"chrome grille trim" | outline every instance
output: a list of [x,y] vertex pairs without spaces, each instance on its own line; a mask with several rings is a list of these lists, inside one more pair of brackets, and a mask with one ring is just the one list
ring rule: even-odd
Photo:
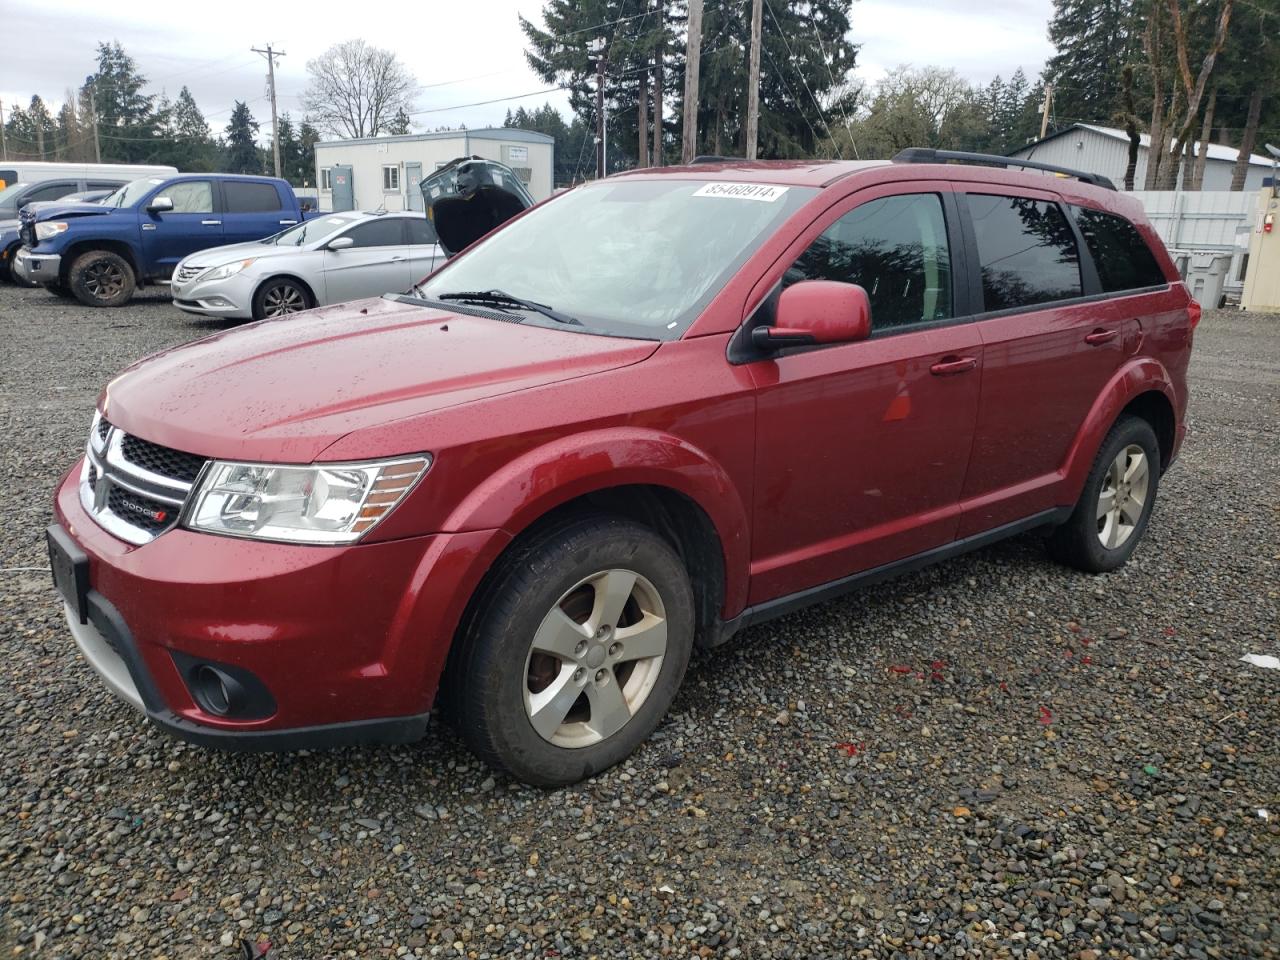
[[[126,433],[95,415],[86,449],[79,485],[79,496],[82,507],[109,533],[131,544],[144,545],[175,526],[199,477],[191,483],[151,471],[125,458],[121,449]],[[155,505],[155,512],[167,514],[160,520],[149,517],[150,529],[111,508],[112,490],[126,492],[136,501],[140,498]],[[146,513],[146,503],[134,503],[140,512]]]
[[173,282],[178,283],[185,283],[195,278],[204,272],[208,268],[202,267],[188,266],[184,266],[176,270],[173,276]]

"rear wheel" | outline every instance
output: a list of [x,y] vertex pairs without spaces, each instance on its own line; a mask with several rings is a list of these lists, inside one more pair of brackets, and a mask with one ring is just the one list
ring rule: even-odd
[[650,735],[670,706],[687,666],[693,638],[693,598],[688,576],[677,554],[664,540],[646,527],[618,518],[596,516],[571,521],[546,530],[502,561],[479,597],[450,664],[444,685],[451,715],[471,749],[490,764],[527,783],[555,787],[576,782],[624,760]]
[[135,279],[132,268],[124,258],[109,251],[98,250],[84,253],[74,261],[68,274],[68,284],[75,297],[86,306],[97,307],[118,307],[128,302],[135,290]]
[[254,320],[284,316],[310,309],[314,304],[310,292],[298,281],[285,277],[271,279],[260,286],[254,297],[252,311]]
[[1119,567],[1131,556],[1146,530],[1158,491],[1160,455],[1157,439],[1149,423],[1137,417],[1125,416],[1118,421],[1103,442],[1080,498],[1069,520],[1056,530],[1049,539],[1050,552],[1059,561],[1087,572],[1105,572]]

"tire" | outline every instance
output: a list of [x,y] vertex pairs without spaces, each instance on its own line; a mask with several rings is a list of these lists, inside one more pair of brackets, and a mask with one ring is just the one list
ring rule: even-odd
[[314,299],[306,286],[299,281],[289,277],[274,277],[260,285],[254,296],[252,304],[252,315],[254,320],[284,316],[310,309],[314,306]]
[[622,518],[593,515],[565,521],[543,530],[504,555],[475,598],[451,655],[441,690],[446,710],[473,752],[500,771],[534,786],[553,787],[576,783],[623,760],[649,737],[669,708],[685,672],[693,642],[694,606],[688,575],[678,555],[667,542],[646,527]]
[[136,282],[132,268],[124,258],[110,251],[98,250],[82,254],[72,263],[68,276],[68,286],[76,298],[87,307],[118,307],[127,303],[134,293]]
[[50,293],[62,299],[76,299],[76,296],[70,288],[60,283],[45,283],[44,288]]
[[[1070,518],[1050,535],[1048,544],[1051,555],[1060,562],[1087,572],[1099,573],[1114,570],[1126,562],[1133,553],[1146,530],[1157,495],[1160,477],[1160,453],[1157,439],[1150,424],[1141,418],[1125,415],[1114,425],[1101,446],[1077,504]],[[1114,504],[1121,501],[1114,509],[1107,509],[1107,504]]]

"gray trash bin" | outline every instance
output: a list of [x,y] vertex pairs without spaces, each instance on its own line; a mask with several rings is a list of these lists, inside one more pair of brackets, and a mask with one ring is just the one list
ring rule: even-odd
[[1205,309],[1217,309],[1222,304],[1225,284],[1229,276],[1232,257],[1231,253],[1220,251],[1192,251],[1178,250],[1170,252],[1194,299]]

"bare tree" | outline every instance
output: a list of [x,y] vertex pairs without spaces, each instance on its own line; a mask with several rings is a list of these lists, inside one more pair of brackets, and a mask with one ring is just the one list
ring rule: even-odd
[[328,134],[353,138],[375,136],[393,127],[398,113],[411,107],[416,80],[406,67],[397,60],[394,53],[368,44],[363,39],[354,39],[332,46],[323,55],[306,63],[309,81],[303,95],[303,103],[310,121]]

